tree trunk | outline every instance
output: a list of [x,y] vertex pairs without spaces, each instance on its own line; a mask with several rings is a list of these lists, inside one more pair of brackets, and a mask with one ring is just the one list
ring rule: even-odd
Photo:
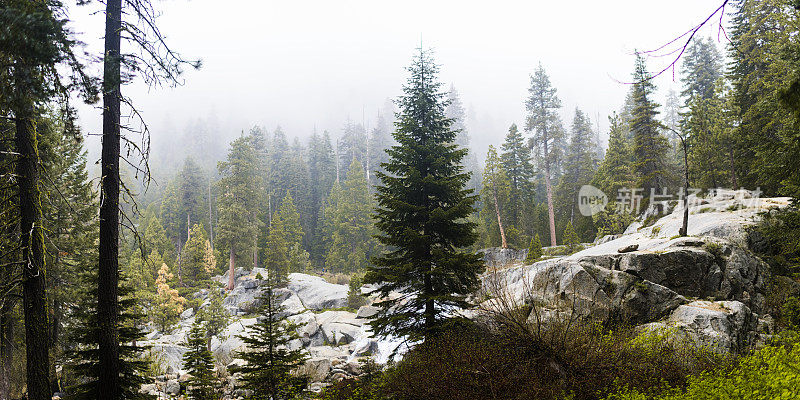
[[729,151],[730,174],[732,186],[732,189],[737,189],[738,184],[737,180],[737,176],[735,171],[734,154],[733,148],[731,147]]
[[[23,271],[23,298],[26,352],[26,376],[28,400],[49,400],[51,397],[49,375],[50,362],[49,351],[49,336],[45,280],[44,257],[44,244],[38,170],[38,154],[36,133],[32,118],[33,108],[31,104],[29,109],[16,110],[16,133],[15,142],[19,156],[16,167],[19,195],[20,221],[20,246],[22,251]],[[28,81],[26,67],[17,67],[17,78],[22,82]],[[23,90],[24,84],[18,85],[18,90]]]
[[118,292],[119,270],[118,260],[119,232],[119,196],[120,190],[119,169],[120,147],[120,121],[121,81],[120,76],[121,66],[120,53],[122,5],[120,0],[106,0],[104,68],[103,79],[103,121],[101,167],[102,176],[101,195],[101,204],[99,218],[99,253],[97,302],[98,325],[99,363],[98,400],[117,400],[120,396],[120,376],[118,318]]
[[[9,296],[0,301],[0,400],[10,400],[11,366],[13,362],[13,347],[12,343],[14,322],[12,318],[12,313],[14,306],[14,302],[13,297]],[[10,274],[5,274],[6,270],[4,270],[4,279],[9,278],[3,281],[8,283],[11,279]]]
[[209,177],[208,192],[208,197],[209,217],[208,221],[209,223],[209,241],[211,246],[212,252],[214,248],[214,244],[213,221],[212,203],[211,190],[211,181]]
[[508,247],[504,230],[500,215],[499,204],[498,205],[497,193],[493,190],[493,196],[496,213],[498,223],[501,237],[501,246],[504,250]]
[[227,290],[233,290],[235,283],[235,259],[233,245],[232,243],[231,245],[229,261],[229,278],[228,283]]
[[433,332],[433,328],[435,325],[435,308],[434,300],[430,297],[433,293],[433,289],[430,271],[424,275],[424,294],[429,295],[425,302],[424,319],[424,324],[425,328],[424,337],[425,340],[429,339]]
[[552,197],[552,187],[550,177],[550,173],[549,162],[545,161],[545,180],[547,199],[548,207],[549,223],[551,243],[551,246],[557,246],[554,212],[554,209]]

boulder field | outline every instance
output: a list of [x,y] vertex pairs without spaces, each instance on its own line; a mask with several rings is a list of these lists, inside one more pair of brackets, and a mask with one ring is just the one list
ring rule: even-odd
[[[531,264],[524,263],[528,250],[484,249],[487,271],[482,278],[482,289],[475,296],[478,307],[463,313],[476,318],[504,307],[529,305],[529,322],[547,323],[555,318],[587,319],[630,324],[643,331],[668,329],[698,344],[719,352],[737,352],[757,344],[772,333],[772,320],[765,312],[765,298],[770,278],[768,267],[753,251],[760,243],[758,236],[747,228],[757,222],[759,213],[767,209],[787,206],[789,198],[754,199],[747,191],[726,192],[707,199],[691,198],[688,237],[677,237],[683,211],[680,206],[658,219],[650,209],[622,235],[605,237],[568,256],[551,256]],[[301,338],[290,343],[292,347],[305,349],[310,357],[300,372],[311,376],[313,391],[342,378],[360,375],[360,362],[368,358],[384,364],[392,357],[398,357],[401,340],[373,338],[368,321],[377,311],[372,297],[361,309],[346,311],[348,286],[330,283],[317,276],[292,273],[287,287],[276,290],[280,302],[291,320],[303,324],[297,329]],[[255,322],[263,281],[256,278],[267,274],[259,268],[252,271],[236,270],[236,288],[227,293],[223,303],[232,321],[222,334],[212,339],[211,346],[217,365],[226,366],[236,362],[233,355],[245,347],[239,337]],[[171,332],[150,331],[144,344],[151,346],[152,358],[161,364],[164,374],[156,377],[155,383],[143,387],[144,391],[164,396],[177,391],[186,379],[182,366],[183,342],[194,320],[194,313],[190,310],[183,314],[177,327]],[[226,397],[241,397],[234,378],[229,379]],[[214,278],[223,284],[228,281],[227,274]],[[209,292],[200,290],[195,296],[206,299]],[[544,254],[556,254],[558,249],[545,249]]]

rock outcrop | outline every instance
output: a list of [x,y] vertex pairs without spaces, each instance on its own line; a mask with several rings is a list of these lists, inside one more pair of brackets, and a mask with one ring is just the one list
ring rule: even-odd
[[759,212],[771,207],[784,207],[789,199],[753,199],[748,192],[736,191],[705,199],[695,199],[690,214],[688,237],[676,237],[682,221],[682,209],[678,208],[646,227],[636,223],[622,236],[599,241],[593,246],[569,256],[544,260],[527,266],[520,262],[487,274],[483,280],[484,295],[490,298],[481,306],[485,311],[496,312],[498,307],[532,305],[529,320],[544,323],[553,318],[577,318],[674,329],[698,343],[718,351],[739,351],[755,344],[767,324],[763,320],[769,272],[767,264],[755,255],[749,244],[754,242],[747,227],[755,223]]

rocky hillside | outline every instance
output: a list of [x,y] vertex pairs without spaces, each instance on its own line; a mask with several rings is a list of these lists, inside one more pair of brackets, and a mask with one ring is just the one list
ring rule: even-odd
[[[746,229],[757,221],[759,212],[769,208],[787,206],[789,198],[752,199],[747,191],[735,191],[704,199],[697,199],[690,208],[688,237],[677,237],[682,220],[682,209],[678,208],[668,215],[657,219],[646,214],[619,236],[602,238],[595,244],[570,256],[551,258],[528,265],[516,260],[524,259],[525,252],[498,254],[494,251],[489,257],[509,260],[508,266],[490,272],[484,280],[484,288],[490,298],[482,304],[483,311],[494,311],[503,303],[533,305],[529,320],[545,322],[553,318],[594,319],[605,322],[620,322],[638,325],[643,329],[672,329],[698,343],[720,352],[741,350],[755,344],[773,331],[771,318],[764,314],[765,298],[769,276],[768,266],[752,252],[760,239]],[[653,221],[651,225],[645,227],[641,221]]]
[[[692,340],[720,352],[739,351],[755,344],[771,332],[772,321],[764,313],[765,292],[769,277],[767,265],[753,253],[752,248],[758,245],[758,238],[748,233],[747,226],[756,223],[758,212],[770,207],[782,207],[788,204],[788,198],[750,199],[749,193],[742,191],[699,200],[690,210],[689,237],[677,237],[682,215],[680,209],[659,219],[645,214],[640,220],[653,222],[648,227],[637,221],[621,236],[603,238],[579,252],[565,257],[551,257],[530,265],[524,265],[525,251],[489,249],[485,252],[489,270],[483,278],[483,291],[475,296],[484,300],[478,310],[470,311],[469,316],[494,311],[502,304],[532,305],[529,320],[547,323],[555,318],[594,319],[606,322],[614,321],[638,325],[642,329],[672,329]],[[400,341],[378,340],[372,336],[367,323],[377,310],[369,303],[355,312],[344,310],[347,305],[347,286],[330,283],[319,277],[296,273],[290,275],[288,287],[276,290],[284,309],[293,321],[305,324],[299,330],[301,338],[292,343],[293,347],[306,349],[310,358],[301,372],[309,374],[314,382],[311,389],[318,389],[329,382],[360,374],[360,361],[368,357],[384,364],[398,347]],[[233,320],[221,336],[213,338],[211,347],[220,369],[235,362],[232,354],[244,348],[239,336],[256,321],[256,311],[263,282],[256,277],[267,274],[262,269],[247,272],[238,269],[235,289],[226,294],[224,304]],[[194,320],[194,314],[189,310],[182,315],[180,325],[172,332],[150,331],[147,342],[165,372],[143,390],[155,394],[176,395],[184,378],[181,359],[186,349],[180,345]],[[230,397],[238,396],[235,379],[231,379],[225,393]],[[209,293],[202,291],[195,295],[206,300]],[[227,282],[227,275],[215,278],[220,282]],[[552,248],[544,254],[556,253]]]

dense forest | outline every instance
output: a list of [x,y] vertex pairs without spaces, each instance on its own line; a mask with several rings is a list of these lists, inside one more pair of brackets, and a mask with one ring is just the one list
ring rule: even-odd
[[[319,275],[333,282],[350,282],[351,295],[369,286],[388,299],[392,292],[414,292],[412,301],[385,300],[371,327],[379,335],[411,338],[422,344],[403,363],[327,392],[326,398],[433,398],[435,392],[415,392],[409,380],[427,371],[448,376],[446,368],[427,365],[441,348],[456,355],[462,333],[479,358],[496,353],[522,363],[526,356],[508,352],[510,336],[491,336],[470,326],[450,329],[448,309],[470,307],[483,267],[480,250],[490,248],[528,249],[528,261],[539,260],[545,246],[550,256],[569,255],[608,235],[619,235],[662,194],[678,201],[690,187],[706,194],[720,188],[757,190],[761,197],[790,196],[793,205],[772,216],[764,234],[777,250],[765,255],[773,273],[797,282],[800,253],[800,143],[800,7],[790,0],[736,1],[727,6],[731,13],[725,40],[690,36],[676,61],[681,90],[659,99],[649,52],[633,55],[628,94],[609,118],[607,132],[581,108],[567,111],[572,121],[563,121],[562,99],[544,64],[531,69],[523,120],[512,123],[485,155],[472,149],[465,107],[455,85],[444,85],[436,79],[439,67],[430,51],[416,51],[402,97],[386,104],[369,127],[343,116],[340,131],[286,132],[280,127],[250,126],[229,143],[219,143],[220,133],[199,124],[186,133],[190,145],[177,149],[152,149],[120,120],[121,107],[135,107],[119,90],[133,80],[174,82],[186,67],[200,67],[167,47],[149,2],[107,0],[103,76],[92,76],[68,25],[67,8],[59,1],[0,0],[0,335],[0,399],[51,399],[53,392],[72,397],[110,399],[148,397],[138,391],[155,374],[153,364],[159,356],[141,345],[146,332],[174,330],[186,309],[196,313],[196,323],[186,341],[193,380],[190,398],[220,399],[222,391],[213,384],[211,342],[230,322],[222,298],[235,288],[238,275],[264,269],[269,286],[264,314],[248,344],[269,354],[295,338],[296,325],[286,325],[271,290],[285,287],[291,273]],[[303,397],[304,381],[288,374],[305,360],[301,352],[281,350],[268,364],[257,352],[242,354],[248,362],[238,371],[254,399]],[[99,176],[93,177],[82,128],[76,124],[75,100],[102,104],[104,122]],[[608,195],[606,208],[589,216],[579,210],[579,191],[588,184]],[[512,394],[513,381],[498,382],[503,398],[559,398],[542,377],[532,383],[542,390]],[[686,388],[688,375],[722,365],[709,362],[709,366],[669,371],[668,384]],[[575,389],[588,381],[568,380],[574,398],[600,398],[614,379],[603,375],[603,392],[587,394]],[[621,376],[619,398],[634,398],[639,376]],[[642,195],[634,209],[625,209],[626,194]],[[121,55],[120,39],[142,51]],[[800,329],[798,321],[776,316],[787,329]],[[462,398],[486,398],[478,388]],[[512,377],[527,372],[524,368],[507,372]],[[642,363],[657,362],[640,354]]]

